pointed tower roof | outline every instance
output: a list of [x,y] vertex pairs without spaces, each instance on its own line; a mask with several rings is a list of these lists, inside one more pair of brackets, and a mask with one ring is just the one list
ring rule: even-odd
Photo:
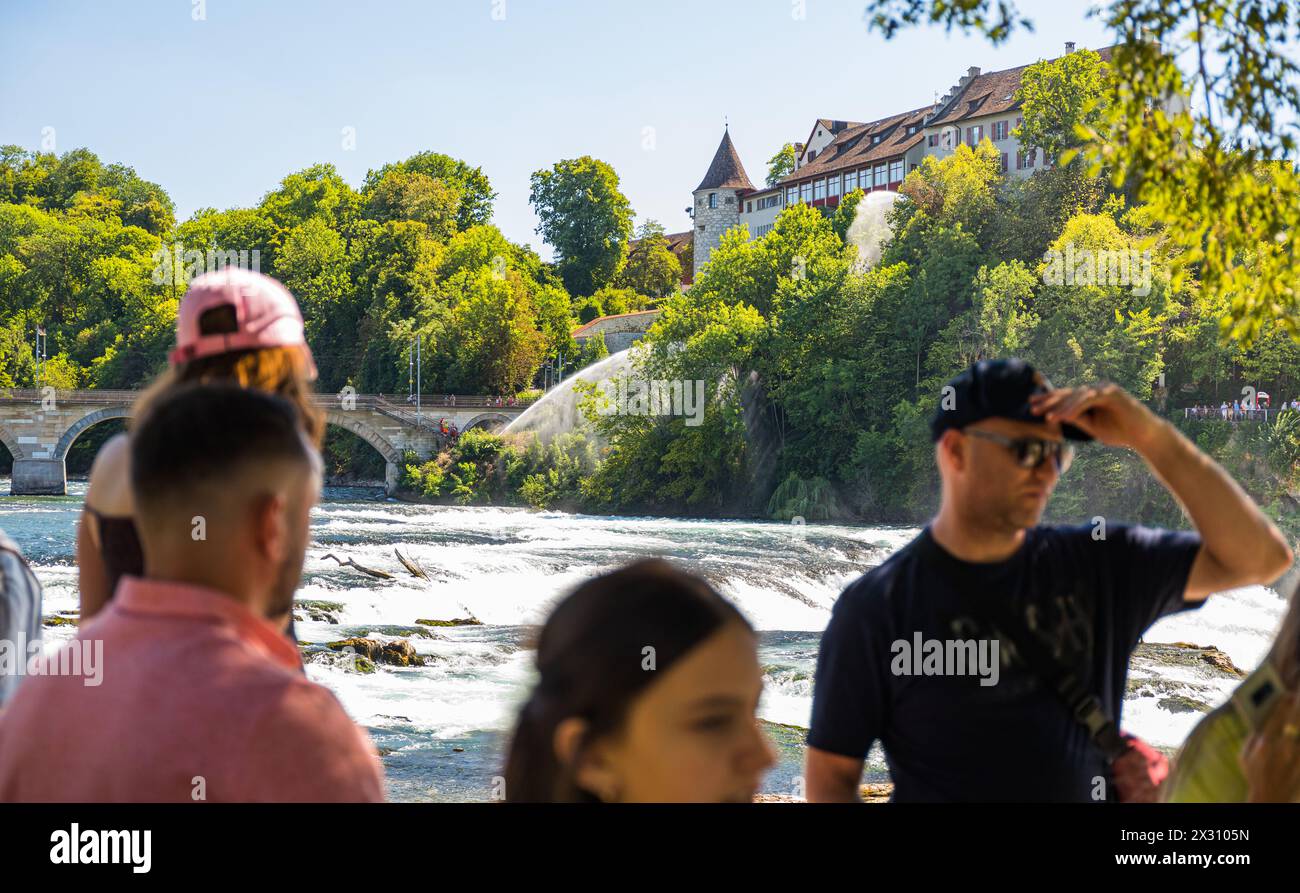
[[730,136],[729,129],[724,131],[724,135],[705,176],[695,191],[710,189],[754,189],[745,171]]

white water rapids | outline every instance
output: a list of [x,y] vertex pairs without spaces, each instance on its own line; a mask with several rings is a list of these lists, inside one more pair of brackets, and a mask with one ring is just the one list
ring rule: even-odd
[[[661,554],[703,574],[736,603],[761,632],[760,658],[767,673],[762,718],[797,728],[807,726],[819,633],[842,586],[912,538],[913,529],[648,518],[582,516],[501,508],[457,508],[407,504],[384,499],[371,489],[330,489],[313,517],[313,537],[299,598],[339,603],[338,622],[299,622],[297,635],[307,642],[325,642],[364,632],[383,640],[379,627],[412,627],[417,619],[454,619],[472,613],[485,625],[433,629],[439,637],[409,639],[431,664],[420,668],[381,667],[369,676],[333,666],[310,664],[309,675],[334,690],[350,714],[368,729],[384,756],[390,798],[401,800],[482,800],[489,798],[515,709],[532,679],[530,637],[554,601],[577,582],[637,557]],[[76,610],[75,525],[85,484],[73,484],[70,497],[0,497],[0,524],[25,550],[46,590],[45,614]],[[1285,604],[1276,593],[1257,587],[1214,597],[1203,609],[1161,621],[1146,637],[1151,642],[1187,641],[1220,647],[1242,668],[1255,667],[1276,628]],[[1216,705],[1232,688],[1229,680],[1206,680],[1190,669],[1137,662],[1133,666],[1124,725],[1157,745],[1175,746],[1202,714],[1178,709],[1168,698],[1179,693]],[[799,729],[772,726],[783,759],[767,778],[767,791],[789,792],[800,770]],[[321,559],[329,551],[396,574],[393,581],[376,580]],[[405,573],[392,553],[395,546],[421,563],[434,580],[427,584]],[[869,780],[885,780],[878,751],[869,762]],[[47,628],[51,642],[69,637],[71,627]]]

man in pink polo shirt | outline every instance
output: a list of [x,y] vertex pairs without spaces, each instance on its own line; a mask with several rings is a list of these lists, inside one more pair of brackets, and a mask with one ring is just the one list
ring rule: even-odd
[[28,677],[0,716],[0,801],[382,801],[382,772],[374,748],[329,691],[302,676],[295,647],[284,634],[309,537],[309,513],[320,489],[320,459],[301,431],[294,407],[278,397],[228,386],[189,387],[160,400],[131,433],[131,484],[145,560],[145,578],[124,577],[110,606]]

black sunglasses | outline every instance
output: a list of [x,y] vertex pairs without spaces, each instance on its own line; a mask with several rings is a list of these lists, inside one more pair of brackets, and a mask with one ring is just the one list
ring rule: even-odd
[[1055,441],[1029,437],[1021,438],[1012,438],[979,429],[963,430],[966,434],[984,439],[1001,445],[1008,449],[1015,457],[1020,468],[1035,469],[1048,459],[1054,460],[1059,474],[1064,474],[1071,464],[1074,454],[1074,445],[1064,441]]

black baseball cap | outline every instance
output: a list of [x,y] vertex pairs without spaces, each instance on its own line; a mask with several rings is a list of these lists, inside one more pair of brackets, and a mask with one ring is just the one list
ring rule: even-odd
[[[1052,386],[1045,376],[1025,361],[1018,359],[979,360],[949,381],[941,393],[939,406],[931,422],[932,441],[936,441],[950,428],[960,429],[986,418],[995,417],[1041,424],[1044,418],[1032,413],[1029,397],[1052,390]],[[1092,441],[1092,437],[1073,425],[1061,424],[1064,438],[1077,441]]]

